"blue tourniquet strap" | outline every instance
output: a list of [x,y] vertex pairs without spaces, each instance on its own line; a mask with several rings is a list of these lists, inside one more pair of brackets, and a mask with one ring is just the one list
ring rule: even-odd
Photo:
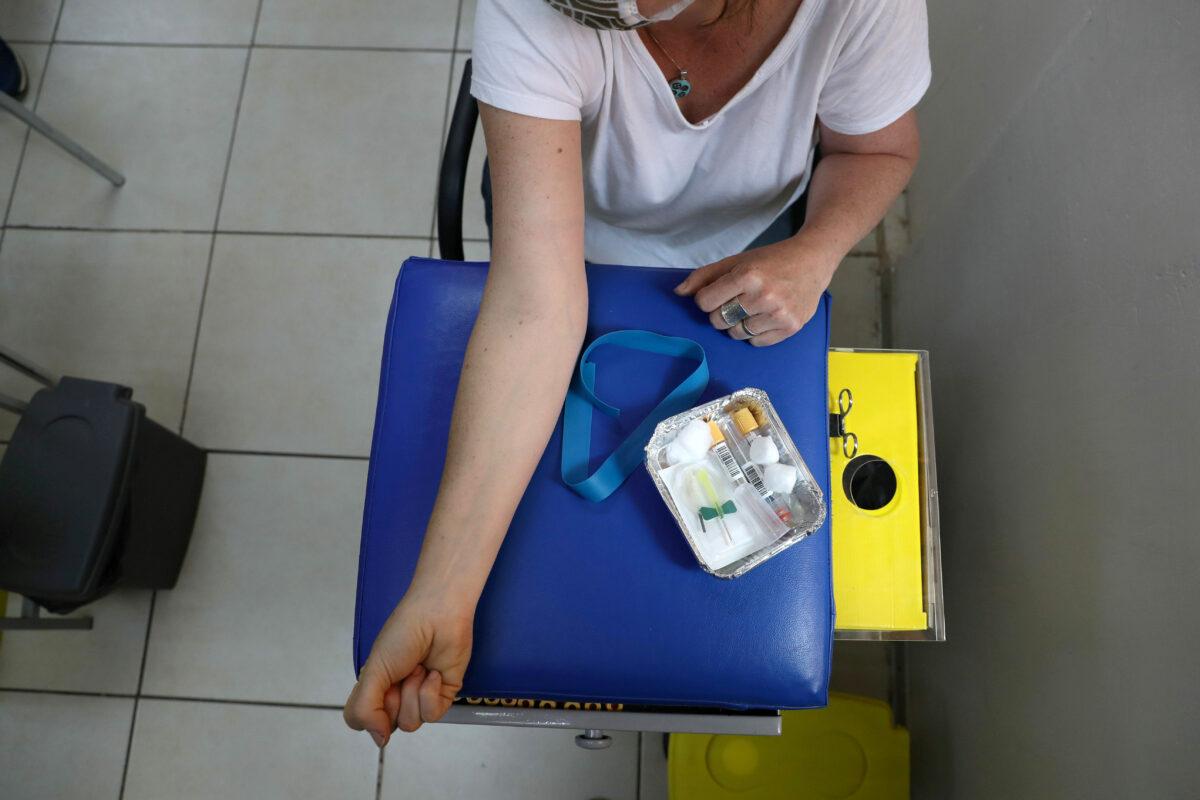
[[[620,330],[598,337],[584,351],[565,399],[562,444],[561,476],[570,488],[588,500],[599,502],[613,493],[641,463],[645,445],[657,424],[664,419],[694,406],[707,386],[709,374],[704,348],[693,340],[640,330]],[[619,416],[620,410],[600,400],[594,393],[596,365],[589,360],[592,352],[605,344],[669,356],[692,358],[698,362],[696,369],[660,401],[657,405],[592,474],[588,475],[593,407],[612,417]]]

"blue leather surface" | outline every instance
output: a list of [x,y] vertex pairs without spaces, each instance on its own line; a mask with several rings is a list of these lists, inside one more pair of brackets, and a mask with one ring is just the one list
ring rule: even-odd
[[[559,474],[561,419],[515,516],[478,608],[473,654],[462,694],[737,708],[808,708],[826,704],[833,621],[828,522],[816,533],[742,577],[724,581],[701,570],[646,472],[641,469],[601,504],[584,500],[564,485]],[[388,322],[364,517],[354,641],[356,670],[361,667],[382,624],[409,583],[436,494],[459,369],[483,289],[487,265],[412,258],[401,269]],[[691,301],[675,297],[670,289],[686,274],[680,270],[589,265],[589,340],[613,330],[636,327],[697,340],[707,351],[713,377],[701,402],[749,385],[765,389],[827,497],[829,493],[827,398],[828,295],[804,330],[779,345],[758,350],[715,331]],[[597,350],[597,396],[623,409],[620,420],[594,414],[593,455],[602,459],[695,364],[617,347]]]

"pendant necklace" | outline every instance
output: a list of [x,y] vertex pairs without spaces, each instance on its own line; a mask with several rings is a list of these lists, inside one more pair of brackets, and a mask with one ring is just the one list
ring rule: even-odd
[[678,76],[669,82],[670,87],[676,100],[681,100],[687,96],[692,90],[692,85],[688,78],[688,72],[681,67],[659,41],[652,31],[649,25],[645,29],[647,33],[661,51],[679,72]]

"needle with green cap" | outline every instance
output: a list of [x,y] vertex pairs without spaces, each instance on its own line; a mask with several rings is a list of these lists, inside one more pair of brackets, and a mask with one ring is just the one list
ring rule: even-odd
[[702,468],[693,471],[693,477],[701,489],[708,505],[700,507],[699,511],[702,521],[716,518],[721,526],[727,543],[733,545],[732,537],[724,520],[725,515],[735,513],[737,509],[732,500],[728,500],[722,503],[710,476],[706,470]]

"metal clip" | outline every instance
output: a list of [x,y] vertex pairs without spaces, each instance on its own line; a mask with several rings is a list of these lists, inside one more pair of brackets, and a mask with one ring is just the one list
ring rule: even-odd
[[829,415],[830,419],[830,438],[841,438],[843,455],[848,459],[854,458],[858,451],[858,438],[855,433],[847,431],[845,425],[846,418],[852,409],[854,404],[853,396],[849,388],[843,388],[838,395],[838,413]]

